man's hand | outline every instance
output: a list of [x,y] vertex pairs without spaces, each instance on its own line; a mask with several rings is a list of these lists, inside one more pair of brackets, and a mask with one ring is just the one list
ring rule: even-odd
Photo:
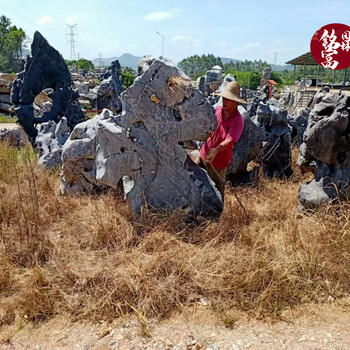
[[207,154],[205,156],[205,162],[207,163],[211,163],[215,158],[218,152],[219,151],[215,148],[211,148]]

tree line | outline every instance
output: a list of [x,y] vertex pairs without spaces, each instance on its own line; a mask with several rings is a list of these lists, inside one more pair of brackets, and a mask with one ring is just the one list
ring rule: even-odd
[[27,44],[27,38],[25,33],[22,29],[14,25],[11,25],[10,19],[3,15],[0,18],[0,71],[9,73],[14,72],[18,72],[20,67],[23,50]]

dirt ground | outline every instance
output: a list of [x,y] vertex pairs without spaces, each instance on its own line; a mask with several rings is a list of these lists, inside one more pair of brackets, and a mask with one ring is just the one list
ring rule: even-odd
[[315,349],[350,350],[350,298],[342,301],[336,301],[326,305],[317,305],[305,306],[293,311],[289,310],[282,315],[282,320],[277,321],[269,320],[259,320],[241,312],[231,310],[230,316],[220,317],[212,312],[209,306],[195,305],[165,321],[149,321],[133,316],[117,320],[112,324],[101,323],[97,324],[70,323],[61,318],[56,318],[36,326],[32,324],[18,324],[2,331],[2,342],[0,346],[0,350],[27,349],[43,350],[48,349],[116,350],[137,349],[204,349],[213,350],[266,349],[270,350],[277,349]]
[[15,123],[0,123],[0,129],[18,129],[19,127],[19,125]]

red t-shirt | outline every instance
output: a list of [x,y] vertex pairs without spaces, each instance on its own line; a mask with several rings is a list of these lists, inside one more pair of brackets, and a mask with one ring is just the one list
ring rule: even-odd
[[216,131],[209,137],[200,150],[200,154],[202,158],[208,153],[210,149],[218,146],[223,141],[228,139],[232,141],[229,147],[222,151],[218,152],[215,158],[211,163],[214,168],[219,169],[223,169],[229,166],[231,161],[234,144],[236,144],[241,136],[244,128],[244,119],[237,109],[233,116],[223,120],[222,115],[223,111],[223,107],[217,107],[215,110],[215,114],[217,119],[218,125]]

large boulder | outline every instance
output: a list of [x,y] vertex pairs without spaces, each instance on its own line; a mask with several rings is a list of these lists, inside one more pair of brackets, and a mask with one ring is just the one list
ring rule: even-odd
[[264,133],[264,148],[261,153],[260,161],[263,166],[264,175],[270,178],[275,177],[281,178],[291,176],[293,172],[292,170],[291,147],[291,128],[288,124],[288,112],[276,101],[271,101],[261,100],[257,97],[253,102],[248,112],[251,116],[252,120]]
[[207,97],[211,95],[214,92],[221,86],[223,82],[223,78],[222,69],[220,66],[214,66],[212,69],[207,71],[205,75],[198,78],[197,81],[196,86],[199,91],[200,91]]
[[[12,87],[11,96],[11,100],[15,107],[17,117],[19,122],[23,127],[33,145],[38,132],[36,125],[52,120],[57,124],[63,116],[67,119],[67,125],[72,130],[76,125],[84,120],[84,115],[77,100],[80,95],[72,89],[72,79],[67,66],[63,58],[58,51],[53,48],[39,32],[35,32],[33,42],[31,46],[32,57],[28,56],[24,66],[24,70],[18,73]],[[35,116],[33,104],[36,97],[46,88],[52,88],[53,92],[49,95],[52,100],[52,106],[50,110],[45,112],[39,117]]]
[[335,94],[326,89],[324,89],[315,96],[304,137],[304,142],[301,146],[301,154],[298,160],[298,164],[304,168],[311,167],[315,174],[315,178],[311,181],[301,186],[299,190],[299,209],[312,209],[335,198],[340,199],[348,199],[350,194],[350,126],[349,122],[350,110],[350,96],[340,93]]
[[310,114],[310,109],[308,108],[304,108],[306,109],[302,109],[298,110],[295,114],[288,115],[288,122],[289,124],[292,128],[291,136],[292,140],[292,142],[298,146],[302,144],[303,140],[303,136],[307,126],[309,114]]
[[64,116],[57,124],[53,121],[49,121],[41,124],[39,128],[39,131],[35,141],[37,148],[39,152],[39,157],[38,164],[50,168],[56,168],[62,164],[61,159],[62,149],[64,144],[68,138],[70,134],[70,129],[67,124],[67,120]]
[[242,108],[241,106],[240,111],[244,119],[244,127],[243,132],[238,142],[235,146],[233,151],[232,160],[227,172],[227,178],[232,185],[237,185],[250,183],[257,178],[256,170],[247,170],[248,164],[252,161],[258,161],[261,154],[262,143],[265,135],[264,131],[251,120],[248,113],[244,112],[242,114]]
[[110,110],[116,114],[122,110],[122,105],[120,99],[120,95],[123,91],[123,87],[121,81],[121,76],[122,72],[120,64],[118,60],[114,60],[108,68],[107,71],[102,74],[100,78],[102,80],[101,84],[93,89],[96,94],[96,109],[101,110],[106,108]]
[[183,209],[191,215],[200,215],[208,217],[216,217],[221,214],[223,207],[221,196],[205,171],[197,166],[190,158],[180,144],[189,140],[206,140],[210,131],[214,131],[217,125],[214,110],[199,91],[192,86],[190,79],[168,60],[155,60],[143,74],[121,96],[124,112],[116,117],[109,110],[104,110],[101,115],[76,126],[63,148],[63,170],[61,178],[61,193],[73,193],[91,191],[104,186],[116,188],[121,179],[129,178],[126,197],[134,213],[139,214],[146,208],[153,210],[170,210]]

